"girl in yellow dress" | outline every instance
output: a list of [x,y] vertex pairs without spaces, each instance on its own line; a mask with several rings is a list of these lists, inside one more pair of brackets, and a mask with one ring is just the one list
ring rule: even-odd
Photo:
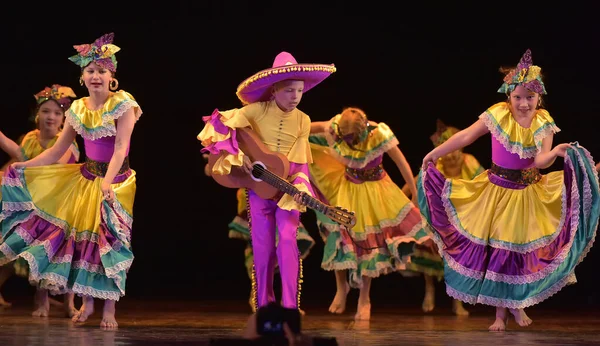
[[[89,96],[75,100],[66,114],[67,122],[55,145],[29,161],[12,164],[5,173],[2,185],[2,206],[0,215],[3,240],[0,244],[0,265],[21,257],[29,263],[29,280],[48,290],[53,294],[74,293],[82,296],[82,306],[73,317],[73,322],[85,322],[94,310],[94,298],[105,300],[100,327],[113,330],[118,326],[115,316],[116,303],[125,293],[127,274],[134,258],[131,247],[131,237],[133,218],[133,206],[136,189],[136,172],[129,167],[129,144],[134,127],[142,112],[132,95],[122,90],[116,91],[119,83],[114,76],[117,64],[115,53],[121,49],[113,44],[113,33],[102,36],[93,43],[74,46],[78,53],[68,58],[81,68],[80,83],[88,89]],[[54,164],[67,151],[77,134],[84,138],[86,159],[84,164]]]
[[[508,100],[493,105],[483,112],[474,124],[454,135],[425,156],[418,182],[420,208],[435,231],[433,235],[444,262],[446,290],[450,296],[470,304],[480,303],[496,307],[496,321],[489,327],[490,331],[505,331],[508,316],[507,308],[520,326],[529,326],[532,322],[525,312],[525,308],[541,302],[558,292],[566,285],[575,282],[575,268],[583,259],[593,244],[600,214],[600,192],[595,165],[588,151],[577,143],[565,143],[553,146],[553,136],[560,130],[547,110],[542,108],[542,95],[546,94],[539,67],[532,64],[531,53],[528,49],[516,67],[508,70],[499,92],[507,94]],[[468,145],[487,133],[491,133],[492,167],[472,180],[446,178],[434,165],[439,158]],[[539,170],[550,167],[558,157],[564,157],[564,170],[542,175]]]
[[[425,293],[422,305],[423,312],[432,312],[435,306],[435,280],[439,281],[443,278],[444,270],[442,258],[439,256],[438,251],[433,240],[429,240],[424,244],[416,246],[415,252],[411,257],[411,261],[407,266],[408,271],[400,272],[404,275],[411,276],[411,273],[423,273],[425,281]],[[450,153],[438,159],[436,163],[436,167],[446,178],[459,178],[469,180],[484,172],[484,169],[479,162],[473,155],[466,153],[461,149]],[[461,130],[451,126],[447,126],[441,120],[437,120],[437,130],[430,138],[436,148]],[[469,312],[464,307],[460,300],[453,299],[452,306],[452,311],[459,316],[468,316]],[[408,197],[412,197],[409,187],[406,185],[401,189]]]
[[[12,157],[4,167],[8,167],[12,162],[21,162],[34,158],[55,144],[60,134],[64,121],[65,112],[71,104],[71,98],[76,96],[71,88],[55,84],[51,87],[47,87],[35,95],[36,104],[34,121],[37,128],[25,134],[18,144],[0,132],[0,148]],[[14,261],[14,265],[5,265],[0,268],[0,288],[13,273],[26,278],[28,277],[29,269],[26,261],[21,259]],[[36,290],[35,309],[31,314],[36,317],[48,317],[50,302],[47,290],[37,286]],[[74,140],[70,147],[58,161],[58,163],[76,163],[79,159],[79,150],[77,144]],[[74,304],[74,294],[67,293],[63,305],[66,316],[71,317],[76,311]],[[10,303],[6,302],[0,293],[0,306],[10,306]]]
[[322,269],[335,270],[337,293],[328,311],[341,314],[345,309],[347,293],[351,287],[361,288],[355,320],[369,320],[371,311],[370,296],[371,279],[398,270],[405,269],[415,244],[425,242],[429,237],[419,211],[387,174],[382,165],[383,155],[387,153],[393,159],[416,199],[416,188],[413,174],[404,156],[398,147],[398,140],[386,124],[369,121],[363,110],[356,108],[347,108],[327,122],[312,122],[311,127],[311,149],[314,162],[309,166],[313,185],[323,202],[355,212],[357,223],[350,231],[317,213],[319,228],[325,244]]

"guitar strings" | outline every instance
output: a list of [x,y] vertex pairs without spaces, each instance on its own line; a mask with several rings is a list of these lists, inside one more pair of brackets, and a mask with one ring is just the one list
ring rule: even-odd
[[[295,192],[300,191],[290,183],[284,180],[272,172],[259,165],[254,165],[252,170],[257,169],[261,176],[256,178],[263,179],[263,175],[268,176],[271,181],[275,180],[274,183],[281,185],[285,185],[290,189]],[[355,246],[363,250],[374,250],[382,248],[386,248],[386,246],[363,247],[356,242],[349,229],[345,225],[340,225],[340,229],[343,229],[351,240]],[[325,211],[320,209],[312,207],[322,213]]]

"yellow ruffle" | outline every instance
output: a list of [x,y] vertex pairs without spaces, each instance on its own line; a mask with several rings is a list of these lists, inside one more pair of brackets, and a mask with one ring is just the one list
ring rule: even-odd
[[[53,165],[32,167],[24,170],[25,180],[33,201],[39,209],[61,220],[68,220],[70,229],[77,232],[87,232],[98,233],[101,220],[100,207],[102,200],[101,186],[103,179],[98,177],[93,181],[83,178],[80,171],[81,164],[57,164]],[[136,174],[134,172],[123,182],[111,185],[115,193],[116,198],[127,213],[131,216],[133,211],[133,207],[136,188]]]
[[314,163],[309,166],[313,184],[320,190],[328,201],[330,205],[339,206],[348,210],[354,211],[357,218],[356,226],[352,229],[354,236],[358,239],[364,239],[364,235],[368,233],[379,232],[381,224],[397,224],[407,215],[397,215],[402,210],[411,202],[397,185],[390,179],[389,175],[379,181],[367,181],[360,184],[352,183],[344,177],[345,166],[329,155],[330,151],[324,150],[322,146],[312,144]]
[[[40,131],[36,129],[29,132],[25,135],[20,145],[21,148],[25,156],[26,160],[32,159],[36,157],[42,153],[42,152],[51,147],[55,144],[60,134],[60,132],[52,139],[47,143],[47,148],[42,147],[39,141],[39,133]],[[71,151],[75,157],[76,160],[79,160],[79,151],[77,143],[74,141],[70,147]]]
[[102,108],[97,110],[89,110],[84,102],[88,97],[79,99],[73,102],[66,114],[67,121],[81,136],[87,139],[94,140],[103,137],[116,136],[115,120],[124,114],[130,108],[134,108],[134,114],[137,120],[141,116],[142,112],[140,107],[131,94],[123,90],[119,90],[111,95]]
[[[558,232],[562,221],[563,171],[548,173],[537,183],[530,185],[523,190],[508,189],[495,185],[489,181],[487,173],[478,175],[474,180],[447,180],[445,189],[448,195],[450,203],[446,203],[446,210],[454,224],[458,223],[459,228],[478,239],[486,241],[492,240],[514,244],[525,244],[537,241]],[[525,210],[533,210],[533,213],[525,213]],[[484,228],[480,225],[490,225]]]
[[[294,201],[293,197],[288,194],[284,194],[282,198],[278,202],[278,208],[285,210],[297,210],[301,212],[306,212],[306,206],[300,204]],[[305,184],[299,183],[301,184],[293,184],[299,191],[304,192],[311,196],[312,196],[308,188]]]
[[[376,129],[372,130],[367,140],[360,143],[354,147],[359,150],[351,149],[345,141],[335,141],[332,134],[328,130],[325,134],[327,140],[330,146],[340,160],[350,167],[355,168],[362,168],[375,158],[380,156],[391,148],[398,145],[398,141],[393,132],[388,125],[382,122],[378,124]],[[329,130],[336,129],[340,118],[342,114],[338,114],[330,120]]]
[[222,152],[219,157],[215,162],[213,166],[211,174],[222,175],[226,175],[230,173],[233,166],[242,167],[244,154],[240,149],[237,154],[230,154],[226,152]]
[[[257,125],[256,121],[270,115],[273,116],[282,112],[274,102],[257,102],[259,103],[249,104],[243,108],[224,111],[219,111],[221,122],[230,129],[244,128],[248,127],[252,128],[265,124],[269,125],[270,123],[261,122]],[[308,138],[310,130],[310,118],[302,112],[302,117],[300,117],[300,137],[294,142],[286,156],[290,162],[302,164],[312,162],[312,160]],[[242,166],[244,153],[240,150],[237,154],[232,154],[225,152],[221,153],[220,158],[214,163],[213,170],[213,174],[229,174],[232,166]],[[212,124],[208,122],[204,127],[197,137],[205,147],[231,138],[231,132],[224,134],[217,132]],[[294,134],[297,130],[294,125]]]
[[484,122],[493,136],[497,140],[511,153],[516,153],[522,158],[531,158],[535,156],[541,148],[542,140],[551,133],[556,133],[560,131],[553,119],[546,110],[542,109],[538,110],[531,123],[530,128],[525,128],[516,122],[510,110],[509,105],[505,102],[501,102],[494,105],[484,112],[480,117]]
[[[232,166],[242,166],[244,154],[240,148],[237,154],[230,154],[223,151],[213,166],[212,174],[225,175],[230,174]],[[250,124],[241,111],[241,109],[234,109],[226,111],[219,111],[221,123],[232,129],[239,128],[250,127]],[[207,122],[201,132],[197,135],[197,139],[201,141],[202,145],[206,147],[214,143],[217,143],[231,138],[231,132],[224,134],[218,133],[210,122]]]
[[[463,163],[461,166],[461,172],[459,177],[450,177],[455,178],[471,180],[478,175],[485,171],[483,167],[479,162],[473,155],[466,153],[462,153],[463,157]],[[439,158],[436,164],[436,168],[444,175],[444,169],[443,162],[442,158]],[[415,177],[415,181],[417,180]]]

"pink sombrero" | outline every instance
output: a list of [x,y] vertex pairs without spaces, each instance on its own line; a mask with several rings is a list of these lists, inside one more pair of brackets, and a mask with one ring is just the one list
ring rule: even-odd
[[243,104],[247,104],[262,101],[269,101],[271,98],[270,87],[277,82],[289,79],[300,80],[305,81],[304,92],[306,92],[321,82],[337,70],[333,64],[298,64],[295,58],[289,52],[282,52],[277,55],[271,68],[260,71],[240,83],[237,89],[236,94]]

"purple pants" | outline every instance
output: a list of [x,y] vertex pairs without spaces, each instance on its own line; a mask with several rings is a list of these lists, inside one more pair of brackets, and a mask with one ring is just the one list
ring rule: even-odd
[[[280,209],[277,205],[277,201],[271,200],[264,200],[249,189],[248,194],[249,198],[251,237],[254,254],[255,281],[257,292],[257,309],[275,300],[273,285],[276,262],[279,264],[279,270],[282,282],[282,305],[287,308],[298,308],[299,251],[297,245],[297,231],[299,224],[300,211],[295,210],[289,211]],[[276,229],[279,233],[277,246],[276,243]]]

